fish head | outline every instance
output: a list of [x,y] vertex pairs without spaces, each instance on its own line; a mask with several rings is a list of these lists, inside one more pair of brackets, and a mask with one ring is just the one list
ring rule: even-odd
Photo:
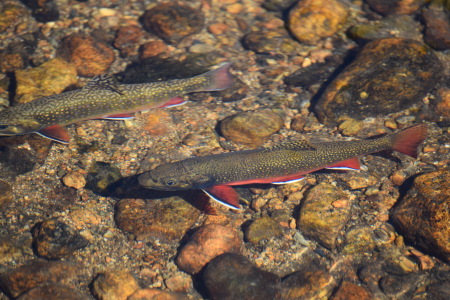
[[42,127],[40,123],[36,120],[32,118],[25,118],[15,117],[13,118],[7,115],[0,115],[0,136],[11,136],[25,134],[37,131]]
[[203,174],[199,174],[194,172],[189,172],[183,168],[182,169],[178,163],[172,163],[159,166],[151,171],[141,174],[138,179],[141,186],[151,189],[162,190],[177,190],[200,189],[206,186],[209,186],[214,184],[213,180],[209,177]]

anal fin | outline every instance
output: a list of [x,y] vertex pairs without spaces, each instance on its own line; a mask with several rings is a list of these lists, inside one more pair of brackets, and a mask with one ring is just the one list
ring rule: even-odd
[[68,144],[70,141],[70,137],[68,133],[62,126],[58,125],[54,125],[39,130],[36,133],[44,137],[64,144]]
[[241,209],[241,207],[239,203],[239,197],[236,191],[231,187],[223,185],[219,185],[211,187],[202,190],[214,200],[230,208],[235,209]]

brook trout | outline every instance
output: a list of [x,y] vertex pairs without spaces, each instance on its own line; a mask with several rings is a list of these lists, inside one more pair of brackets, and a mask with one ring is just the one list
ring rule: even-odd
[[386,150],[394,150],[416,158],[418,146],[425,140],[427,132],[426,124],[421,124],[390,135],[375,139],[335,142],[313,143],[302,141],[281,144],[274,147],[225,153],[191,158],[177,162],[161,165],[150,171],[139,175],[139,183],[148,189],[169,190],[201,189],[213,199],[224,205],[234,209],[240,209],[238,194],[231,186],[251,184],[284,184],[301,180],[305,174],[322,169],[360,169],[359,156]]
[[62,126],[83,120],[92,119],[111,119],[120,120],[134,117],[129,113],[155,108],[168,107],[183,104],[184,100],[178,96],[193,92],[222,90],[228,88],[233,81],[229,72],[230,64],[226,63],[218,68],[192,78],[171,80],[164,82],[156,82],[140,84],[121,84],[113,77],[109,75],[96,76],[81,89],[65,92],[60,94],[43,97],[33,101],[4,109],[0,113],[0,136],[7,136],[37,133],[47,138],[63,143],[68,143],[70,139],[68,133]]

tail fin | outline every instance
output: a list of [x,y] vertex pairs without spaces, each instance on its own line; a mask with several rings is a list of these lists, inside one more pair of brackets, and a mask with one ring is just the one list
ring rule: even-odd
[[392,135],[392,148],[396,151],[408,155],[412,157],[417,158],[417,149],[420,144],[426,139],[427,133],[427,128],[426,124],[420,124],[403,130],[400,132]]
[[198,76],[209,78],[210,82],[210,84],[207,88],[202,88],[201,91],[217,91],[226,89],[230,87],[233,81],[232,75],[229,72],[231,65],[230,63],[224,63],[221,65],[216,69],[212,70]]

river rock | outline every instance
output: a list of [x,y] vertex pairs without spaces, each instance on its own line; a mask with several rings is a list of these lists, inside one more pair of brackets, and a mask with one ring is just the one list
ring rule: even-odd
[[17,85],[15,101],[19,103],[25,103],[42,97],[60,93],[70,86],[77,84],[77,75],[75,67],[71,64],[59,58],[50,60],[37,67],[23,70],[17,70],[15,74]]
[[114,46],[119,50],[122,57],[133,56],[137,55],[139,43],[142,39],[144,35],[143,31],[139,26],[132,25],[122,27],[117,31],[116,36],[114,42]]
[[204,274],[204,282],[210,298],[213,299],[240,299],[244,300],[251,299],[275,299],[277,295],[277,289],[280,279],[277,275],[260,269],[255,266],[245,257],[239,254],[231,253],[224,253],[216,258],[208,264]]
[[126,299],[129,300],[186,300],[191,299],[187,296],[182,294],[165,291],[164,291],[157,289],[145,288],[147,289],[142,289],[138,290]]
[[22,149],[18,149],[11,147],[6,146],[2,147],[0,145],[0,178],[15,179],[19,175],[27,173],[33,170],[36,164],[36,158],[30,150]]
[[22,2],[32,9],[32,14],[35,19],[39,22],[51,22],[55,21],[59,19],[59,10],[57,4],[55,0],[25,0]]
[[302,0],[290,10],[288,20],[288,27],[292,34],[300,41],[307,44],[314,44],[323,38],[333,36],[340,28],[347,18],[348,14],[345,6],[338,1],[334,0]]
[[121,174],[119,169],[115,166],[109,163],[101,162],[94,162],[90,168],[88,174],[86,178],[86,188],[90,189],[94,192],[100,194],[107,193],[110,186],[121,178]]
[[177,196],[163,199],[145,201],[140,199],[123,199],[117,203],[116,208],[115,220],[118,227],[122,230],[136,235],[138,239],[148,239],[152,240],[157,239],[169,242],[180,240],[185,233],[192,227],[199,215],[199,211],[186,201]]
[[413,185],[401,202],[391,211],[391,219],[403,236],[411,242],[444,259],[448,262],[450,261],[450,226],[448,226],[450,219],[450,212],[448,208],[450,204],[450,173],[447,169],[421,175],[415,178]]
[[48,262],[40,260],[34,260],[29,263],[6,273],[0,274],[0,285],[5,292],[15,298],[24,293],[34,288],[44,284],[58,283],[70,285],[72,281],[74,281],[81,271],[81,267],[71,262],[57,261],[52,261]]
[[281,129],[284,124],[283,119],[276,113],[271,110],[261,110],[259,111],[251,111],[239,113],[226,118],[220,123],[220,129],[223,135],[228,139],[234,142],[246,145],[247,146],[255,148],[262,145],[271,135]]
[[442,65],[437,57],[427,46],[416,41],[398,38],[376,40],[369,43],[363,48],[351,64],[346,67],[330,84],[319,99],[315,109],[321,122],[327,124],[334,124],[348,118],[362,119],[396,112],[405,109],[418,102],[434,87],[439,80],[442,69]]
[[367,300],[374,299],[372,293],[361,286],[356,284],[349,281],[345,281],[340,284],[340,285],[336,292],[335,292],[331,298],[331,300],[343,300],[352,299]]
[[90,243],[74,229],[63,222],[56,219],[50,219],[38,224],[37,224],[33,231],[33,241],[36,252],[39,256],[49,259],[56,259],[68,256],[75,251],[85,247]]
[[298,227],[303,234],[315,240],[327,248],[332,249],[336,248],[336,240],[349,218],[350,214],[350,201],[346,194],[337,187],[326,183],[322,183],[309,190],[301,208],[298,221]]
[[17,300],[33,300],[37,299],[56,300],[64,299],[65,300],[80,300],[89,299],[89,296],[80,294],[79,292],[72,288],[61,284],[50,283],[52,284],[48,284],[34,288],[17,298]]
[[442,87],[437,90],[435,99],[433,99],[433,105],[437,114],[445,118],[450,118],[450,88],[446,87]]
[[73,64],[77,71],[78,75],[87,77],[91,77],[105,73],[106,73],[109,68],[116,58],[114,52],[109,46],[102,42],[97,40],[91,36],[75,33],[64,38],[58,51],[60,56]]
[[245,236],[248,241],[253,244],[257,245],[260,241],[269,239],[275,236],[280,236],[283,232],[278,222],[270,217],[266,216],[257,219],[250,224],[247,228],[245,232]]
[[433,48],[437,50],[443,50],[450,49],[450,13],[441,7],[439,8],[430,8],[422,10],[422,17],[425,23],[425,29],[424,38],[425,42]]
[[13,2],[9,2],[7,3],[3,3],[5,4],[0,7],[0,32],[4,32],[8,29],[12,28],[17,24],[20,19],[25,18],[26,15],[29,14],[26,8],[18,3]]
[[130,295],[131,295],[140,288],[138,283],[136,279],[126,270],[113,270],[115,271],[110,271],[99,274],[95,279],[92,284],[92,290],[94,294],[98,299],[103,300],[127,300]]
[[249,49],[257,53],[268,53],[281,52],[287,54],[294,54],[299,49],[299,45],[290,38],[287,32],[279,30],[274,30],[270,31],[253,31],[244,36],[243,41],[244,46]]
[[63,183],[68,187],[74,188],[78,190],[79,189],[84,187],[86,183],[86,179],[85,179],[84,175],[79,172],[68,172],[62,179]]
[[184,247],[180,251],[177,257],[176,262],[179,268],[184,271],[191,274],[197,273],[209,262],[216,257],[226,252],[233,252],[240,253],[242,245],[242,240],[234,229],[217,224],[210,224],[203,226],[197,230]]
[[281,284],[281,299],[328,299],[336,285],[336,280],[329,273],[314,266],[310,266],[302,270],[300,270],[286,277]]
[[194,9],[189,6],[175,3],[163,3],[157,5],[144,13],[142,20],[144,27],[146,30],[155,34],[159,37],[171,43],[177,44],[187,37],[199,33],[204,28],[205,18],[201,10],[199,9]]
[[400,14],[412,14],[415,12],[423,5],[428,1],[424,0],[392,0],[388,1],[384,0],[365,0],[369,5],[371,9],[383,15]]

